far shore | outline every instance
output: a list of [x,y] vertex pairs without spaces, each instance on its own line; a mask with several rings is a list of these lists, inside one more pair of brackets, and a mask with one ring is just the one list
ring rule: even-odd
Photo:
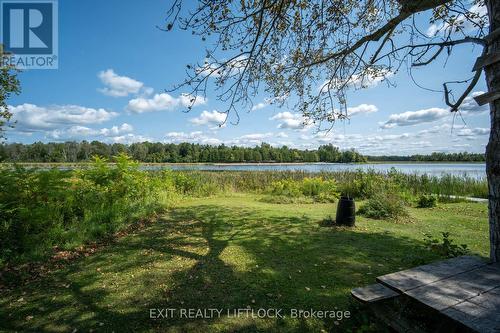
[[[195,162],[197,163],[179,162],[139,162],[140,165],[147,166],[191,166],[195,165],[218,166],[251,166],[255,165],[270,166],[304,165],[326,165],[330,164],[341,165],[347,164],[354,165],[377,164],[485,164],[485,162],[471,161],[370,161],[366,162],[349,162],[345,163],[339,162],[257,162],[211,163]],[[0,162],[0,165],[15,165],[13,164],[24,166],[48,166],[52,165],[61,166],[90,165],[93,163],[89,161],[87,162]],[[110,162],[107,164],[115,164],[114,162]]]

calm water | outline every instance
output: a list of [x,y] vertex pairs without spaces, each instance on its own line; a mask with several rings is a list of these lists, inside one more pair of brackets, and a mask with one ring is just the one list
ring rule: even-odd
[[436,176],[441,176],[445,174],[450,174],[458,176],[466,176],[476,178],[486,178],[485,163],[383,163],[350,164],[328,163],[310,163],[308,164],[243,164],[183,165],[163,165],[143,166],[142,169],[152,170],[168,168],[175,170],[199,170],[220,171],[224,170],[241,171],[302,171],[313,172],[353,170],[365,170],[372,169],[379,172],[385,172],[389,171],[393,168],[405,173],[413,173],[426,174]]

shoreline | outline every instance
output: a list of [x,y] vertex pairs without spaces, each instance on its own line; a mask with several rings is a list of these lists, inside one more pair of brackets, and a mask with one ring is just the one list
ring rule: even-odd
[[[307,165],[346,165],[389,164],[450,164],[472,164],[476,165],[483,164],[487,162],[463,161],[369,161],[367,162],[358,162],[354,163],[350,162],[342,163],[344,162],[245,162],[223,163],[198,162],[194,163],[186,162],[138,162],[142,166],[284,166]],[[87,162],[0,162],[0,166],[3,165],[40,166],[73,166],[90,165],[94,162]],[[114,162],[109,162],[106,164],[114,165]]]

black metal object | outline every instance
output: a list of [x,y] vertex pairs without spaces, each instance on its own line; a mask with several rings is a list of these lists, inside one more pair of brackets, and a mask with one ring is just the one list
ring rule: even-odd
[[354,199],[347,197],[342,196],[338,203],[336,215],[336,225],[352,226],[351,227],[355,225],[355,203]]

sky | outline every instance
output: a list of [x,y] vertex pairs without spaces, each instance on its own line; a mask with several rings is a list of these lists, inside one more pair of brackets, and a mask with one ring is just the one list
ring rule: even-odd
[[[291,102],[281,107],[267,104],[268,97],[264,95],[255,97],[253,110],[241,110],[239,123],[218,127],[226,116],[218,111],[226,110],[227,105],[217,100],[214,92],[209,90],[207,98],[198,100],[191,112],[185,112],[190,100],[185,91],[165,92],[184,80],[186,65],[204,60],[204,45],[200,38],[178,29],[168,32],[160,30],[157,26],[165,26],[166,12],[170,2],[166,0],[59,0],[59,67],[55,70],[25,70],[19,76],[23,93],[8,100],[16,125],[7,131],[7,142],[56,142],[90,140],[126,143],[148,141],[169,143],[190,142],[203,144],[253,146],[266,142],[276,146],[286,145],[293,148],[313,149],[323,144],[333,144],[343,150],[353,148],[364,154],[379,155],[399,155],[422,154],[434,152],[484,152],[489,133],[488,106],[479,107],[471,97],[467,98],[461,110],[461,117],[449,112],[444,102],[443,94],[420,88],[412,81],[404,69],[388,78],[390,82],[374,80],[367,89],[353,90],[348,93],[349,120],[336,123],[329,132],[318,132],[314,127],[304,126],[302,116],[295,112]],[[458,46],[447,61],[444,55],[431,65],[414,71],[415,80],[423,87],[440,90],[444,80],[462,80],[471,76],[471,69],[480,51],[469,46]],[[484,76],[474,90],[475,95],[486,90]],[[428,32],[436,28],[429,24]]]

